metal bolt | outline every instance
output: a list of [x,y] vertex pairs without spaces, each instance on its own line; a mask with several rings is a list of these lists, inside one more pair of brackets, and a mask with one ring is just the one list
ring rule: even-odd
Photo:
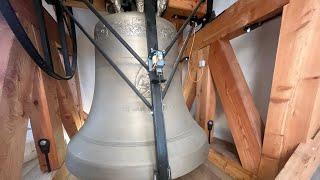
[[42,146],[45,146],[47,143],[47,141],[45,140],[41,140],[39,144]]

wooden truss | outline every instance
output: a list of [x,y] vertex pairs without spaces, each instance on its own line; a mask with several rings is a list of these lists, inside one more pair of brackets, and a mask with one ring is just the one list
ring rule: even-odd
[[[207,121],[213,118],[215,103],[215,86],[220,97],[235,144],[236,151],[241,163],[216,149],[214,140],[209,153],[208,159],[228,175],[237,179],[274,179],[280,173],[277,179],[291,179],[291,177],[299,177],[303,179],[310,177],[319,164],[319,134],[316,136],[320,126],[320,90],[320,54],[318,50],[318,45],[320,41],[320,4],[318,0],[239,0],[219,16],[196,33],[192,56],[193,61],[190,65],[190,76],[186,77],[183,94],[189,109],[196,101],[196,119],[202,128],[206,129]],[[27,119],[31,119],[35,142],[44,137],[50,140],[52,144],[52,150],[49,156],[53,169],[64,168],[63,163],[66,147],[63,139],[62,124],[71,138],[76,133],[83,123],[78,77],[69,82],[63,82],[53,80],[39,70],[33,63],[17,41],[4,20],[0,16],[0,48],[1,52],[0,87],[0,177],[6,179],[20,179],[24,148]],[[246,27],[263,21],[282,13],[282,21],[271,92],[266,127],[264,128],[250,91],[229,41],[245,32]],[[40,44],[36,19],[32,12],[32,3],[21,0],[11,0],[27,32],[35,44]],[[178,28],[180,22],[176,22],[175,15],[184,15],[191,11],[196,1],[178,0],[169,0],[168,10],[164,16],[175,23]],[[56,23],[49,14],[45,12],[47,25],[50,29],[49,36],[54,57],[58,59],[58,42]],[[208,60],[208,65],[201,73],[198,67],[198,62],[201,58]],[[43,154],[38,150],[39,161],[42,170],[46,171],[45,163]],[[103,0],[94,0],[94,5],[103,10]],[[71,6],[81,6],[77,1],[66,1]],[[62,71],[61,63],[56,61],[55,68]],[[196,83],[191,80],[196,78],[201,74],[202,79]],[[200,14],[205,14],[205,8],[201,8]],[[191,44],[189,44],[186,52],[190,52]]]

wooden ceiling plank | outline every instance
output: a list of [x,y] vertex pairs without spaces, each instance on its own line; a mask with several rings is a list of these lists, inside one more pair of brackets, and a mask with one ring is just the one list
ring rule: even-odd
[[235,54],[229,41],[218,40],[210,46],[210,55],[209,66],[219,95],[227,118],[228,125],[231,131],[242,165],[246,169],[254,173],[257,173],[261,154],[261,121],[259,113],[254,103],[253,98],[247,84],[236,58]]
[[[314,134],[319,127],[319,123],[320,113],[314,110],[320,102],[317,97],[320,91],[320,80],[319,82],[320,73],[319,69],[320,65],[320,55],[318,50],[320,39],[320,5],[318,0],[292,0],[284,9],[282,17],[282,22],[273,78],[269,107],[265,132],[263,146],[263,153],[260,167],[259,176],[265,179],[272,179],[284,165],[299,144],[304,142]],[[268,172],[269,167],[274,167],[273,173]]]

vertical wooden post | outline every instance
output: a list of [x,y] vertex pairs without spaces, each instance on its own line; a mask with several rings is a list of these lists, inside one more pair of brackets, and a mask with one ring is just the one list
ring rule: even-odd
[[320,55],[319,51],[320,37],[320,5],[319,0],[291,0],[289,4],[285,7],[283,12],[279,43],[274,72],[267,120],[263,145],[263,153],[259,173],[260,178],[269,179],[273,179],[291,155],[300,142],[304,142],[313,135],[319,127],[319,120],[320,116],[319,109],[320,100],[319,96],[320,74]]
[[[27,102],[30,101],[30,97],[32,86],[32,77],[34,68],[34,64],[14,36],[10,29],[1,15],[0,16],[0,91],[0,175],[1,179],[8,179],[16,180],[21,179],[21,170],[23,162],[24,149],[26,138],[27,122],[28,118],[25,110]],[[26,26],[26,31],[29,31],[30,25]]]
[[218,40],[210,46],[210,55],[209,66],[226,115],[229,127],[231,131],[242,165],[246,169],[254,173],[258,171],[259,164],[261,153],[261,123],[260,116],[256,108],[250,91],[245,80],[231,45],[229,41]]
[[45,159],[45,155],[41,152],[37,143],[40,139],[44,138],[50,140],[50,151],[49,155],[50,165],[52,170],[59,169],[64,161],[65,151],[66,150],[63,133],[61,118],[59,110],[59,106],[58,99],[56,91],[57,86],[57,82],[53,79],[37,68],[34,79],[34,87],[32,101],[32,107],[30,116],[30,120],[32,128],[33,135],[37,150],[40,167],[41,171],[47,171],[47,165]]
[[[209,66],[206,64],[206,67],[198,69],[197,76],[196,91],[196,96],[195,100],[196,104],[195,117],[196,120],[203,129],[208,133],[207,128],[207,123],[209,120],[213,120],[213,118],[215,114],[216,102],[215,89]],[[209,46],[205,48],[204,48],[199,51],[199,59],[201,60],[205,60],[205,62],[208,63],[209,57]]]
[[[32,101],[30,105],[29,113],[32,130],[38,156],[40,168],[43,172],[47,172],[47,164],[45,158],[45,154],[42,153],[38,145],[38,141],[44,138],[50,140],[50,151],[49,156],[50,166],[52,170],[58,169],[63,165],[66,150],[60,113],[57,92],[57,80],[56,80],[44,73],[41,69],[37,67],[34,75],[33,84]],[[36,28],[32,27],[33,34],[29,36],[37,48],[41,52],[39,32]]]

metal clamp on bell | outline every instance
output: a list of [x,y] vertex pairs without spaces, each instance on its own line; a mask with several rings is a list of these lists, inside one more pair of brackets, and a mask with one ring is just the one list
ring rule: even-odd
[[153,76],[155,75],[151,75],[154,73],[150,73],[150,78],[152,83],[163,83],[166,81],[163,77],[163,69],[165,65],[165,62],[164,57],[165,51],[151,49],[150,54],[148,58],[149,72],[155,71],[156,76],[154,78]]

